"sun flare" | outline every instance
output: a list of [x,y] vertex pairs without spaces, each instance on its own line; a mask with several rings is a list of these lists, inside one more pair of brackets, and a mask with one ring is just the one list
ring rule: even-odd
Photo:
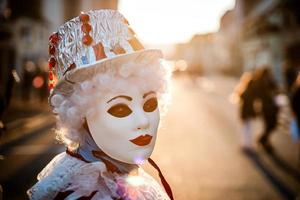
[[140,39],[144,42],[150,44],[168,44],[188,41],[194,34],[214,31],[218,31],[220,18],[224,13],[225,11],[234,7],[234,0],[221,0],[223,1],[215,0],[208,1],[200,0],[187,0],[183,1],[175,0],[153,0],[149,1],[143,0],[120,0],[119,5],[119,9],[127,18],[136,31]]

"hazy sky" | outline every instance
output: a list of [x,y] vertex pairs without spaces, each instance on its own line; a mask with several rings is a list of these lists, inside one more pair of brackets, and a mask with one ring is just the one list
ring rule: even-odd
[[145,43],[154,44],[167,44],[187,41],[196,33],[204,33],[218,30],[220,17],[224,14],[225,11],[234,7],[234,0],[119,0],[119,9],[122,14],[124,14],[141,40]]

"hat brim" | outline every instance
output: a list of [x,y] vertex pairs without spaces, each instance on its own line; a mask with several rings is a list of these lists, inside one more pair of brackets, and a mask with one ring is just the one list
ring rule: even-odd
[[160,49],[145,49],[143,50],[135,51],[135,52],[117,55],[112,58],[106,58],[98,61],[91,64],[84,65],[79,68],[76,68],[65,74],[62,79],[58,81],[58,82],[51,92],[49,97],[49,101],[53,95],[58,93],[66,96],[70,96],[73,92],[74,87],[72,86],[76,83],[80,83],[93,77],[94,75],[102,72],[103,73],[107,67],[111,67],[118,66],[126,62],[131,61],[135,62],[144,61],[151,61],[155,59],[160,59],[164,57]]

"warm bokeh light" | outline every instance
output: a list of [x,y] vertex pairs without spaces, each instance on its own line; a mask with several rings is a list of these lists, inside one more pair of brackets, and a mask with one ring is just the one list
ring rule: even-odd
[[179,60],[175,62],[175,68],[179,70],[180,71],[185,71],[186,70],[188,66],[186,61],[184,60]]
[[183,1],[177,0],[153,0],[149,1],[143,0],[120,0],[119,5],[119,9],[127,18],[136,31],[143,42],[150,44],[167,44],[187,41],[195,34],[209,32],[218,30],[220,17],[224,14],[225,11],[234,7],[234,0],[212,0],[208,1],[204,0],[187,0]]
[[33,86],[38,89],[39,88],[40,88],[44,85],[44,81],[43,77],[39,76],[37,76],[33,79],[32,84]]

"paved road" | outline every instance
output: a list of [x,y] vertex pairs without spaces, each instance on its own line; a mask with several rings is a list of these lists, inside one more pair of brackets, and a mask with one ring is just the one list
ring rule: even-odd
[[[226,79],[218,77],[208,78],[199,78],[192,81],[184,76],[175,80],[173,90],[173,101],[168,114],[165,118],[162,123],[157,145],[153,157],[160,165],[166,176],[171,183],[175,194],[176,199],[184,200],[199,199],[293,199],[300,190],[299,183],[300,179],[299,172],[296,168],[297,155],[296,154],[297,146],[292,144],[288,135],[278,132],[274,134],[272,140],[278,153],[272,156],[267,155],[260,148],[256,147],[257,154],[247,156],[240,151],[239,144],[238,135],[240,128],[236,106],[229,102],[229,96],[232,91],[237,80],[233,79]],[[261,127],[257,121],[256,126],[256,133]],[[152,169],[147,166],[150,171]]]
[[[176,200],[219,199],[293,199],[300,190],[299,170],[296,165],[296,145],[290,142],[289,135],[277,132],[272,139],[277,150],[275,155],[268,155],[256,146],[256,154],[246,155],[239,150],[238,135],[240,127],[235,106],[228,101],[229,95],[236,83],[235,79],[215,77],[211,78],[200,78],[191,80],[186,77],[181,77],[174,80],[173,91],[173,101],[166,116],[162,120],[157,144],[152,158],[158,163],[165,176],[172,186]],[[0,161],[0,180],[4,190],[4,199],[25,199],[25,189],[35,182],[36,175],[43,167],[57,152],[64,151],[62,147],[54,143],[53,136],[51,129],[52,125],[48,123],[36,130],[33,136],[29,135],[10,143],[4,147],[0,147],[0,154],[5,155],[5,160]],[[158,179],[156,172],[146,163],[145,169]],[[256,127],[259,131],[260,125],[258,121]]]

